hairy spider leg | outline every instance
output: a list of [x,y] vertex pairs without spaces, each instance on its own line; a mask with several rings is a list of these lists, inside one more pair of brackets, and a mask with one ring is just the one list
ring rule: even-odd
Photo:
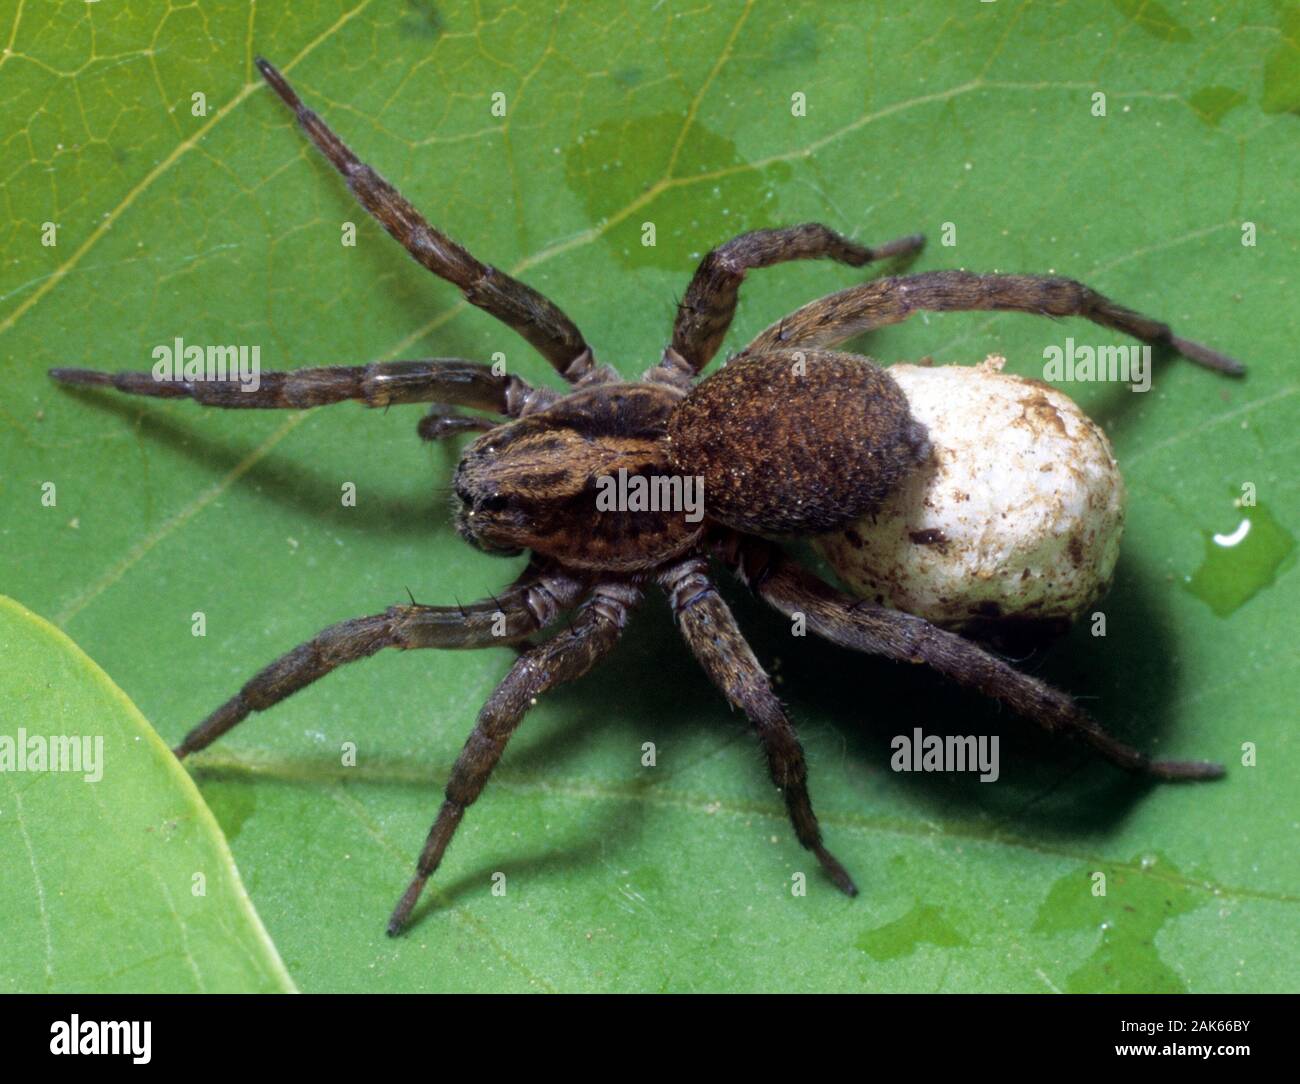
[[373,407],[432,401],[479,409],[512,418],[550,403],[557,395],[549,389],[532,387],[516,375],[499,374],[487,365],[459,359],[428,359],[367,364],[363,366],[333,366],[259,372],[256,386],[239,380],[157,380],[151,372],[122,371],[114,373],[73,368],[49,369],[50,378],[69,385],[110,387],[126,394],[162,398],[190,398],[204,406],[231,409],[304,409],[351,400]]
[[[828,258],[855,268],[887,257],[913,255],[924,246],[924,235],[917,234],[900,238],[877,247],[862,246],[819,223],[807,223],[790,227],[755,230],[736,237],[710,251],[700,263],[678,307],[670,347],[685,364],[685,375],[699,374],[716,353],[736,313],[740,288],[747,271],[796,260]],[[670,353],[659,366],[664,367],[674,362]]]
[[859,891],[845,868],[823,845],[820,828],[808,794],[806,761],[797,734],[771,687],[769,678],[753,653],[730,610],[707,575],[705,558],[694,556],[661,571],[659,581],[668,595],[681,632],[699,663],[732,706],[742,709],[752,724],[765,754],[771,779],[782,794],[798,841],[814,854],[836,886],[851,897]]
[[943,630],[914,615],[866,603],[838,591],[801,566],[773,544],[757,539],[734,536],[728,560],[737,574],[761,598],[784,615],[805,614],[808,628],[826,640],[856,650],[901,661],[927,665],[958,684],[1000,701],[1048,732],[1080,738],[1106,760],[1124,769],[1164,781],[1212,780],[1224,776],[1222,765],[1201,761],[1156,761],[1111,736],[1068,695],[1020,671],[965,638]]
[[266,82],[295,114],[300,127],[345,180],[356,199],[419,264],[458,287],[467,300],[512,328],[539,351],[567,380],[576,381],[593,369],[592,353],[579,329],[559,307],[534,289],[503,272],[477,260],[467,250],[428,224],[418,211],[372,168],[359,160],[318,115],[306,107],[282,74],[260,56],[255,62]]
[[255,712],[264,711],[342,665],[370,656],[386,647],[455,649],[500,646],[519,641],[551,624],[561,612],[575,604],[583,591],[582,583],[561,573],[540,574],[530,569],[500,597],[463,606],[439,607],[414,604],[394,606],[383,613],[336,623],[265,667],[227,701],[191,730],[173,752],[179,759],[203,749]]
[[918,311],[1015,311],[1054,317],[1080,316],[1153,345],[1169,347],[1200,365],[1230,375],[1243,375],[1246,369],[1240,362],[1201,344],[1174,335],[1168,325],[1121,306],[1088,287],[1067,278],[1026,275],[986,274],[949,270],[880,279],[842,291],[805,305],[762,332],[744,352],[760,352],[778,347],[830,347],[872,329],[900,322]]
[[394,909],[387,928],[388,935],[395,936],[405,927],[428,879],[434,874],[467,808],[480,796],[508,741],[537,697],[558,685],[581,678],[616,645],[627,622],[629,611],[640,601],[641,591],[630,584],[604,583],[594,585],[569,626],[544,643],[522,654],[481,709],[475,726],[453,768],[445,790],[445,796],[418,861],[416,873]]

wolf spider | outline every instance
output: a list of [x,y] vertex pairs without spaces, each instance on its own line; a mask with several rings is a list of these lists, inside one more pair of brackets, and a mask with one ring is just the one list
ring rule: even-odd
[[[1079,738],[1116,766],[1164,781],[1220,777],[1223,768],[1207,762],[1155,761],[1107,734],[1071,698],[965,639],[918,618],[845,595],[803,568],[767,536],[832,531],[875,506],[930,450],[893,378],[867,359],[824,349],[921,311],[995,310],[1082,317],[1226,373],[1242,373],[1241,365],[1067,278],[943,271],[878,279],[809,303],[765,330],[728,365],[700,383],[694,379],[714,356],[733,318],[746,271],[796,259],[828,258],[853,267],[920,250],[924,238],[913,235],[870,249],[817,224],[747,232],[705,256],[678,307],[671,343],[638,382],[628,382],[596,359],[574,322],[539,292],[480,261],[431,225],[306,106],[275,67],[258,58],[259,71],[360,202],[413,258],[531,343],[570,385],[562,393],[466,360],[430,359],[264,373],[257,391],[242,390],[238,382],[156,382],[150,374],[52,369],[56,380],[155,397],[187,397],[213,407],[302,409],[353,399],[371,407],[432,402],[417,431],[426,441],[483,430],[464,451],[454,475],[457,530],[466,541],[489,554],[532,553],[531,564],[500,596],[465,606],[403,605],[331,626],[265,668],[188,734],[174,751],[182,759],[338,667],[388,648],[477,648],[514,643],[521,653],[485,704],[454,766],[412,880],[390,917],[388,933],[397,935],[529,706],[545,691],[581,677],[612,649],[648,584],[664,589],[685,641],[711,680],[752,722],[798,838],[845,894],[858,892],[845,868],[825,847],[807,790],[805,758],[792,724],[709,574],[712,557],[787,618],[801,613],[812,631],[835,644],[900,661],[926,664],[957,683],[1002,702],[1047,731]],[[594,498],[598,480],[624,469],[630,478],[703,478],[707,513],[694,524],[680,511],[598,512]],[[528,641],[569,613],[568,623],[543,643]],[[491,415],[462,415],[459,406]]]

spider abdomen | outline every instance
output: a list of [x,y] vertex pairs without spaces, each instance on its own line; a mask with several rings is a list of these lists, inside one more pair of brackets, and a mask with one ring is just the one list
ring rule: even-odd
[[668,422],[669,457],[675,471],[703,477],[705,515],[734,528],[756,534],[809,534],[834,530],[876,507],[930,453],[925,428],[913,419],[901,389],[884,370],[863,356],[815,350],[781,350],[739,357],[691,390]]

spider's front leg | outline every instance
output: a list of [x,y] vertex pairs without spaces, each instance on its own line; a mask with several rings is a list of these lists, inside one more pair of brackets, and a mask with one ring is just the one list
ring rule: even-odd
[[1083,740],[1105,759],[1124,769],[1165,781],[1211,780],[1224,775],[1222,765],[1202,761],[1156,761],[1111,736],[1068,695],[1020,671],[965,638],[943,630],[918,617],[864,602],[839,592],[794,561],[773,544],[753,538],[735,536],[722,555],[755,593],[787,617],[799,612],[806,617],[808,628],[823,638],[849,648],[899,661],[927,664],[956,683],[1004,703],[1050,733],[1067,735]]
[[[743,234],[710,251],[701,262],[679,306],[670,347],[687,366],[687,376],[699,373],[716,353],[735,315],[740,287],[747,271],[793,260],[827,258],[855,267],[892,256],[918,252],[925,242],[922,234],[907,236],[874,248],[860,245],[816,222],[791,227],[758,230]],[[674,364],[670,353],[658,368]]]
[[1202,366],[1231,375],[1241,375],[1246,371],[1240,362],[1206,346],[1175,335],[1168,325],[1129,309],[1075,281],[1061,277],[975,273],[963,271],[938,271],[877,280],[833,294],[805,306],[763,331],[746,349],[746,353],[793,347],[830,347],[875,328],[898,323],[919,311],[1014,311],[1053,317],[1080,316],[1155,346],[1167,346]]
[[465,606],[439,607],[415,604],[394,606],[381,614],[344,621],[329,627],[263,669],[243,686],[240,691],[189,732],[174,751],[179,759],[203,749],[255,712],[264,711],[342,665],[374,654],[384,648],[477,648],[513,644],[546,627],[580,598],[584,584],[560,572],[542,572],[529,568],[502,596]]
[[560,308],[537,291],[505,273],[482,263],[448,236],[433,228],[407,200],[371,167],[360,160],[317,114],[306,107],[281,73],[267,61],[258,57],[255,62],[265,81],[294,113],[302,130],[342,176],[358,202],[423,266],[459,288],[466,300],[507,324],[538,350],[565,377],[574,382],[594,369],[592,353],[579,329]]
[[416,874],[393,911],[386,931],[392,937],[403,930],[428,878],[435,872],[468,806],[478,798],[510,738],[537,697],[548,690],[581,677],[615,646],[627,621],[629,611],[640,601],[641,591],[630,584],[608,583],[595,586],[573,618],[572,625],[550,640],[522,654],[479,713],[476,725],[457,759],[446,786],[445,797],[419,859]]
[[542,408],[558,396],[550,389],[533,387],[515,375],[497,373],[488,365],[459,359],[430,359],[374,363],[362,366],[331,366],[256,373],[256,380],[159,380],[150,372],[129,371],[109,372],[68,368],[50,369],[49,377],[69,385],[110,387],[123,393],[158,398],[190,398],[204,406],[231,409],[305,409],[352,400],[373,408],[420,402],[437,402],[483,410],[510,418]]
[[691,557],[662,572],[659,582],[668,594],[682,634],[705,671],[732,705],[744,711],[756,730],[768,762],[771,778],[783,795],[798,841],[815,855],[836,886],[851,897],[857,895],[857,887],[841,863],[825,848],[808,792],[806,760],[796,733],[772,689],[767,675],[749,647],[732,614],[707,575],[707,565],[703,558]]

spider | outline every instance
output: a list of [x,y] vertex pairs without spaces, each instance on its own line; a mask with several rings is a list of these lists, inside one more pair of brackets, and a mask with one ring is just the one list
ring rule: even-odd
[[[790,260],[828,258],[850,266],[916,253],[925,241],[913,234],[872,249],[816,224],[746,232],[705,255],[679,304],[670,344],[639,381],[626,381],[594,355],[575,323],[539,292],[479,260],[430,224],[305,105],[279,71],[259,57],[256,67],[364,208],[424,267],[458,287],[466,299],[518,332],[570,385],[561,393],[467,360],[429,359],[263,373],[256,391],[232,381],[156,381],[150,373],[51,369],[58,381],[228,408],[303,409],[354,399],[372,407],[421,402],[432,404],[417,430],[426,441],[481,431],[464,450],[454,474],[455,526],[466,542],[492,555],[532,554],[526,569],[500,596],[465,606],[402,605],[332,625],[266,667],[185,736],[173,752],[183,759],[340,666],[391,648],[476,648],[514,644],[519,656],[485,704],[454,766],[412,879],[389,919],[388,934],[400,933],[470,805],[478,798],[509,739],[538,695],[584,675],[612,649],[648,586],[664,591],[686,644],[731,705],[749,717],[799,841],[845,894],[858,894],[851,876],[825,846],[810,799],[804,755],[794,728],[711,576],[711,560],[730,570],[762,600],[832,643],[898,661],[924,664],[1054,733],[1075,737],[1121,768],[1159,780],[1205,780],[1223,775],[1221,765],[1197,761],[1155,761],[1111,736],[1069,697],[970,641],[913,616],[845,595],[804,568],[780,548],[779,538],[839,529],[874,506],[930,454],[927,436],[891,376],[867,358],[827,349],[871,329],[899,322],[918,311],[1009,310],[1055,317],[1081,316],[1225,373],[1243,373],[1242,365],[1067,278],[944,271],[881,278],[811,302],[768,328],[714,375],[697,382],[732,322],[745,273]],[[706,511],[599,511],[595,497],[600,481],[624,471],[629,479],[703,479]],[[570,620],[547,640],[531,641],[568,614]]]

